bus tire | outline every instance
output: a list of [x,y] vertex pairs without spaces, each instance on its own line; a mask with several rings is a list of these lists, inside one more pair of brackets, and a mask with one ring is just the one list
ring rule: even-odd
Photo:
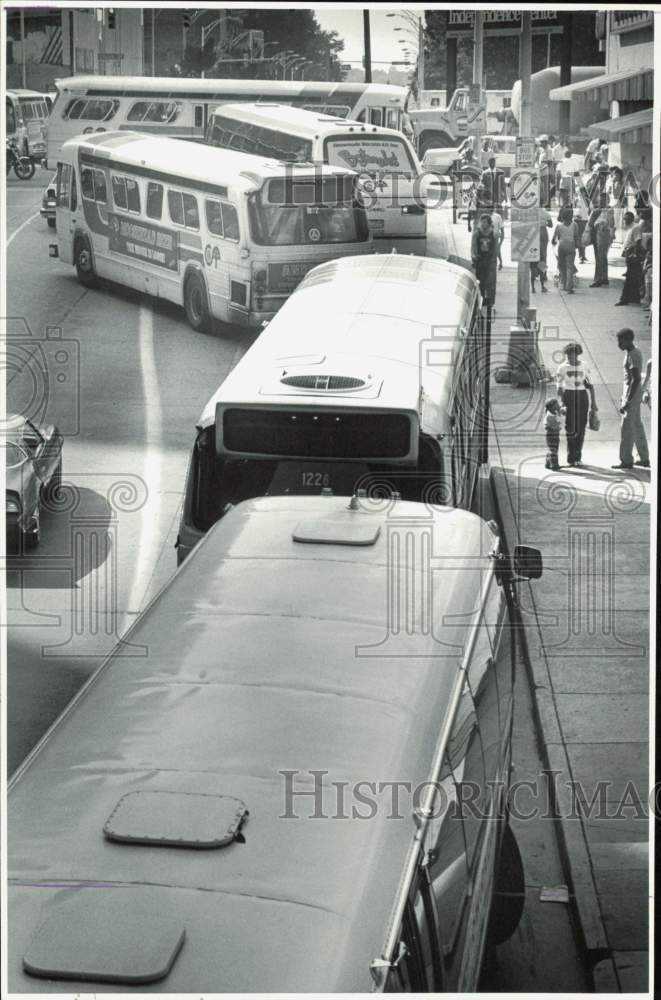
[[202,332],[208,329],[210,325],[210,315],[207,292],[205,283],[201,276],[193,271],[185,278],[183,302],[189,324],[194,330]]
[[525,903],[525,880],[523,863],[517,841],[506,820],[495,881],[494,896],[489,921],[488,940],[491,945],[500,945],[509,939],[517,928],[522,915]]
[[422,158],[429,149],[454,147],[457,144],[453,141],[447,133],[435,131],[425,131],[420,138],[419,149],[419,156]]
[[74,243],[74,262],[79,280],[86,288],[94,288],[98,287],[98,279],[95,272],[91,246],[87,237],[79,236]]

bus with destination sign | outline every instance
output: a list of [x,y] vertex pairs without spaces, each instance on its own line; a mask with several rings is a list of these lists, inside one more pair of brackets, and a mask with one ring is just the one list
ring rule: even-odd
[[73,138],[63,145],[57,167],[57,241],[50,253],[75,266],[81,283],[93,288],[101,277],[183,305],[192,328],[204,329],[213,320],[257,327],[273,316],[309,269],[318,263],[349,254],[371,253],[373,248],[365,212],[358,200],[357,175],[339,167],[283,164],[260,157],[200,146],[191,158],[189,143],[125,131]]
[[400,129],[407,92],[406,88],[387,84],[295,81],[106,76],[81,75],[58,80],[56,84],[58,92],[47,127],[47,163],[54,170],[61,145],[75,135],[125,129],[200,141],[204,140],[210,111],[220,103],[264,101],[296,106],[342,118],[352,118],[366,123]]
[[427,213],[421,189],[422,169],[416,153],[407,138],[398,131],[287,106],[243,103],[222,105],[212,111],[205,139],[212,145],[273,157],[291,162],[314,162],[346,167],[359,172],[362,199],[377,249],[425,255],[426,249]]

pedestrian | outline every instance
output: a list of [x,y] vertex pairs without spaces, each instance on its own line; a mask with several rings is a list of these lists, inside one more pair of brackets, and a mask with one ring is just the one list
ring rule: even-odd
[[590,227],[595,256],[595,269],[594,278],[590,287],[600,287],[609,285],[608,268],[608,252],[613,241],[614,231],[614,222],[611,211],[607,206],[607,195],[600,195],[600,207],[594,209],[588,221]]
[[560,278],[562,289],[569,294],[573,294],[575,266],[574,262],[578,239],[578,228],[573,219],[573,214],[571,208],[563,208],[560,213],[560,220],[556,226],[552,239],[552,244],[558,246],[557,255]]
[[565,410],[565,427],[567,442],[567,461],[570,467],[580,466],[582,462],[582,451],[590,407],[595,414],[598,410],[595,394],[589,370],[579,359],[583,352],[580,344],[571,341],[562,349],[567,359],[559,365],[556,374],[556,382],[558,395]]
[[484,301],[490,303],[493,308],[495,304],[497,275],[497,242],[490,216],[487,212],[481,214],[478,225],[474,229],[471,245],[471,259],[480,287],[480,291]]
[[552,225],[551,214],[546,210],[540,207],[539,249],[540,253],[540,257],[539,261],[530,263],[530,274],[531,288],[532,292],[536,292],[535,283],[536,278],[539,278],[541,290],[545,294],[548,290],[546,286],[547,274],[547,252],[549,237],[548,230]]
[[552,146],[552,154],[556,168],[565,156],[566,144],[565,137],[561,136],[560,135],[556,143],[551,143],[551,138],[549,140]]
[[[633,329],[623,327],[616,335],[618,347],[625,353],[623,365],[623,388],[620,409],[621,416],[620,461],[611,467],[615,469],[632,470],[634,465],[649,468],[649,453],[646,435],[640,412],[644,391],[641,373],[642,369],[642,355],[639,349],[635,346]],[[639,459],[634,462],[633,447],[638,453]]]
[[584,168],[586,172],[591,171],[594,165],[595,158],[599,150],[601,142],[600,138],[593,138],[588,144],[584,158]]
[[599,152],[601,159],[602,163],[607,166],[609,158],[609,148],[608,144],[604,140],[599,148]]
[[476,217],[477,186],[481,175],[481,171],[475,161],[471,147],[467,145],[464,150],[457,171],[462,187],[466,182],[470,184],[467,194],[467,224],[468,232],[472,232],[472,224]]
[[644,295],[641,303],[646,311],[650,311],[650,320],[651,318],[652,290],[653,284],[653,263],[652,238],[651,234],[644,234],[641,241],[646,250],[645,258],[643,264],[643,279]]
[[490,215],[493,228],[497,241],[497,248],[498,270],[502,270],[502,246],[505,237],[503,217],[499,210],[494,210]]
[[571,206],[573,204],[575,179],[579,174],[579,165],[568,146],[564,151],[563,159],[556,166],[556,177],[558,193],[561,207]]
[[553,471],[559,471],[560,467],[559,462],[559,455],[560,433],[562,425],[561,417],[565,412],[557,398],[551,398],[545,402],[545,410],[544,427],[547,451],[546,458],[545,467]]
[[[586,246],[591,244],[584,242],[584,235],[588,220],[588,214],[582,194],[579,190],[574,201],[573,219],[577,227],[579,260],[582,264],[587,262],[586,251]],[[587,239],[589,241],[590,234],[588,230]]]
[[555,189],[555,166],[551,149],[549,147],[549,141],[548,136],[544,135],[539,137],[539,150],[537,164],[539,168],[540,178],[540,202],[543,207],[548,208]]
[[643,246],[641,236],[634,225],[634,214],[627,211],[624,215],[625,236],[621,252],[626,264],[625,279],[620,298],[614,305],[619,306],[633,304],[639,304],[640,300],[643,281],[643,274],[642,269],[646,251]]
[[485,190],[485,197],[491,208],[496,211],[500,212],[502,204],[505,199],[505,181],[504,172],[497,168],[495,156],[490,155],[488,161],[488,167],[482,172],[481,179],[481,184]]

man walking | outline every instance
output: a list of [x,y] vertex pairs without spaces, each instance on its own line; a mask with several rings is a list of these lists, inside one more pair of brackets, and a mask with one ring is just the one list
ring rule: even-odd
[[[621,416],[620,462],[611,468],[631,471],[635,465],[646,468],[650,467],[648,446],[645,431],[640,414],[643,392],[641,373],[642,369],[642,355],[639,349],[635,347],[633,329],[623,327],[616,335],[618,347],[625,352],[623,367],[624,376],[622,398],[620,408]],[[633,450],[635,446],[639,456],[638,461],[634,462]]]
[[504,172],[496,167],[496,160],[494,156],[490,156],[488,160],[488,165],[482,174],[480,183],[485,188],[485,205],[489,206],[493,211],[500,213],[502,204],[505,199],[505,183]]

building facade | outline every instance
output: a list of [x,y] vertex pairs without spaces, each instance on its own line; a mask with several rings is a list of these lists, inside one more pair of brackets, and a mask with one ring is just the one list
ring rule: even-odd
[[143,60],[143,12],[139,9],[88,8],[74,9],[28,7],[7,12],[7,45],[6,58],[8,87],[25,87],[43,92],[52,89],[56,79],[77,74],[90,73],[102,75],[142,75],[144,71]]

